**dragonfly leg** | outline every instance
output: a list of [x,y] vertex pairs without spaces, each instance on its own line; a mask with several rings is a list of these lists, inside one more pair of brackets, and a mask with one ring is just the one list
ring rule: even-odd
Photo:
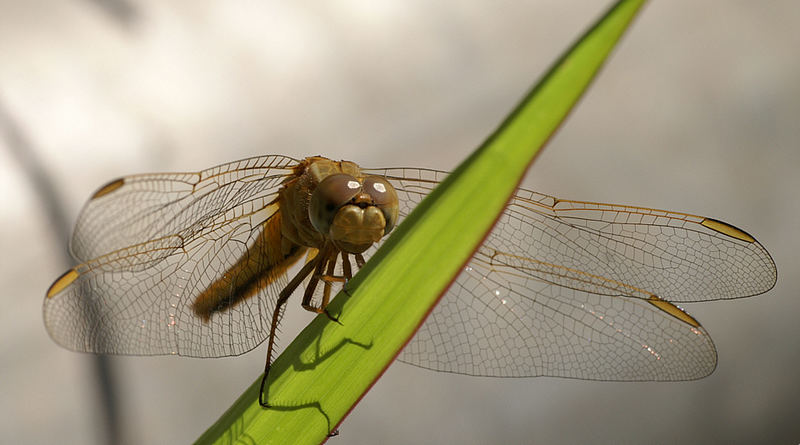
[[312,271],[320,261],[320,257],[316,257],[306,264],[280,293],[277,300],[273,313],[268,343],[264,374],[261,382],[259,396],[259,404],[266,408],[270,406],[264,397],[264,392],[271,364],[271,360],[275,343],[275,336],[277,327],[283,307],[286,302],[293,292]]
[[361,254],[355,254],[354,256],[356,260],[356,263],[359,269],[363,268],[366,262],[364,258]]
[[347,252],[342,251],[342,258],[343,270],[345,281],[352,279],[352,269],[350,261]]
[[319,261],[316,265],[315,269],[310,281],[306,287],[301,305],[306,310],[316,313],[320,313],[321,309],[312,304],[312,299],[319,281],[323,275],[323,271],[329,260],[329,249],[321,249],[316,257]]
[[330,300],[332,285],[333,282],[344,282],[347,280],[343,277],[338,277],[334,276],[336,261],[336,254],[334,254],[328,265],[327,275],[323,277],[324,285],[323,300],[320,307],[329,320],[339,323],[338,317],[331,315],[327,308]]
[[333,255],[331,260],[329,260],[328,265],[326,272],[326,276],[322,278],[324,283],[323,299],[320,308],[324,310],[329,303],[332,286],[332,281],[331,279],[334,275],[336,263],[336,255]]
[[[302,304],[303,308],[311,312],[318,313],[324,313],[331,321],[338,322],[338,318],[334,317],[326,310],[330,297],[332,282],[339,281],[333,274],[335,270],[337,251],[333,249],[325,249],[318,257],[322,258],[320,262],[317,266],[311,283],[306,288]],[[323,297],[322,301],[318,307],[313,305],[311,301],[317,284],[321,279],[323,282]]]

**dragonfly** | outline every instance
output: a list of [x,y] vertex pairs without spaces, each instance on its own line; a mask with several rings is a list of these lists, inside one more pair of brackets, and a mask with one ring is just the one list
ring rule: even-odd
[[[78,218],[69,249],[79,263],[55,280],[47,291],[43,308],[45,328],[58,345],[77,351],[108,354],[221,357],[245,354],[267,341],[267,356],[259,401],[265,408],[264,387],[275,347],[276,330],[287,301],[295,290],[303,289],[302,307],[337,320],[325,310],[331,296],[348,281],[411,210],[447,176],[446,172],[420,168],[362,168],[355,163],[316,156],[300,159],[270,154],[232,162],[198,172],[131,175],[109,182],[92,195]],[[717,368],[717,352],[708,332],[679,304],[754,296],[770,290],[778,280],[775,264],[766,249],[747,232],[714,218],[641,207],[569,200],[518,188],[488,235],[397,360],[432,370],[479,376],[512,377],[547,376],[606,381],[677,381],[704,378]],[[290,268],[297,263],[303,266],[289,279]]]

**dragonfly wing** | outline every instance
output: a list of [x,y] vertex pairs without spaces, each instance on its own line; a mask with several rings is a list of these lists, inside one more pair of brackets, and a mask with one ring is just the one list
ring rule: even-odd
[[246,159],[191,173],[164,173],[133,175],[114,180],[99,189],[84,207],[77,221],[71,244],[72,254],[80,261],[88,261],[107,253],[180,232],[188,227],[198,227],[210,223],[214,218],[225,217],[226,212],[249,202],[256,206],[261,199],[274,193],[298,161],[284,156],[271,155]]
[[777,276],[775,265],[765,248],[747,233],[728,224],[706,217],[640,207],[564,200],[526,190],[518,190],[505,212],[505,217],[494,232],[500,250],[533,257],[537,260],[581,271],[595,276],[609,278],[633,287],[645,290],[671,302],[693,302],[748,297],[766,292],[774,286]]
[[[683,380],[703,377],[714,370],[717,354],[708,335],[695,319],[667,301],[697,301],[743,297],[765,292],[775,284],[775,266],[765,249],[747,234],[724,223],[691,215],[634,207],[561,200],[528,190],[518,190],[485,242],[402,353],[398,359],[426,368],[473,375],[508,376],[532,376],[543,375],[604,380]],[[447,173],[416,169],[373,170],[387,177],[396,187],[403,206],[400,213],[406,215]]]
[[[89,352],[140,355],[172,354],[199,357],[216,357],[242,354],[256,347],[267,337],[277,294],[288,284],[284,272],[268,273],[266,259],[270,254],[265,238],[279,225],[280,211],[275,201],[278,189],[291,170],[291,159],[271,156],[246,160],[193,174],[140,175],[124,178],[120,184],[111,183],[94,196],[81,215],[73,240],[73,250],[83,262],[66,273],[53,284],[44,302],[44,319],[49,333],[58,343],[70,349]],[[222,310],[201,312],[196,308],[198,296],[213,294],[221,297],[220,307],[234,299],[234,286],[249,285],[258,292]],[[239,284],[230,276],[243,270],[253,276],[270,276],[267,281]],[[230,295],[224,295],[230,283]]]
[[[747,297],[764,293],[774,286],[777,276],[774,262],[764,247],[746,232],[714,219],[688,214],[640,207],[565,200],[523,189],[518,189],[490,235],[498,254],[495,263],[522,261],[553,265],[642,290],[672,302],[694,302]],[[439,171],[410,168],[370,170],[387,177],[397,189],[401,204],[401,217],[410,212],[448,173]],[[603,288],[586,288],[567,278],[561,281],[566,286],[579,286],[593,292],[608,293]]]
[[667,301],[638,298],[624,294],[604,295],[548,282],[525,271],[511,267],[496,267],[476,257],[466,267],[401,354],[399,360],[426,368],[471,375],[513,377],[530,376],[554,376],[595,380],[639,381],[662,380],[686,380],[700,378],[712,372],[716,365],[716,352],[711,339],[703,328],[690,316]]

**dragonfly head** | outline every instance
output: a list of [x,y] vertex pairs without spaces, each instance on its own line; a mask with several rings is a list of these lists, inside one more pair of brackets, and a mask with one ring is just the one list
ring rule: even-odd
[[361,181],[350,175],[341,173],[327,176],[317,186],[312,194],[309,209],[309,217],[314,228],[331,240],[337,248],[349,253],[361,253],[392,230],[398,218],[398,198],[394,187],[384,178],[377,176],[366,176]]

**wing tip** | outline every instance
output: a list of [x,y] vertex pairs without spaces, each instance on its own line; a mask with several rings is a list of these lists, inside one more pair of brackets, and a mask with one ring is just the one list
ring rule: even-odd
[[114,180],[113,180],[101,187],[91,196],[90,200],[94,200],[111,193],[116,190],[123,186],[125,182],[125,178],[119,178]]
[[60,293],[65,289],[71,285],[80,275],[78,271],[74,268],[67,271],[57,278],[51,285],[48,289],[46,293],[46,298],[50,299],[54,297]]
[[750,235],[746,232],[732,225],[712,218],[704,218],[700,224],[710,229],[723,234],[746,242],[753,243],[757,240]]
[[647,301],[657,308],[679,320],[697,329],[701,328],[701,324],[693,317],[686,312],[686,311],[670,302],[662,299],[656,295],[652,295]]

